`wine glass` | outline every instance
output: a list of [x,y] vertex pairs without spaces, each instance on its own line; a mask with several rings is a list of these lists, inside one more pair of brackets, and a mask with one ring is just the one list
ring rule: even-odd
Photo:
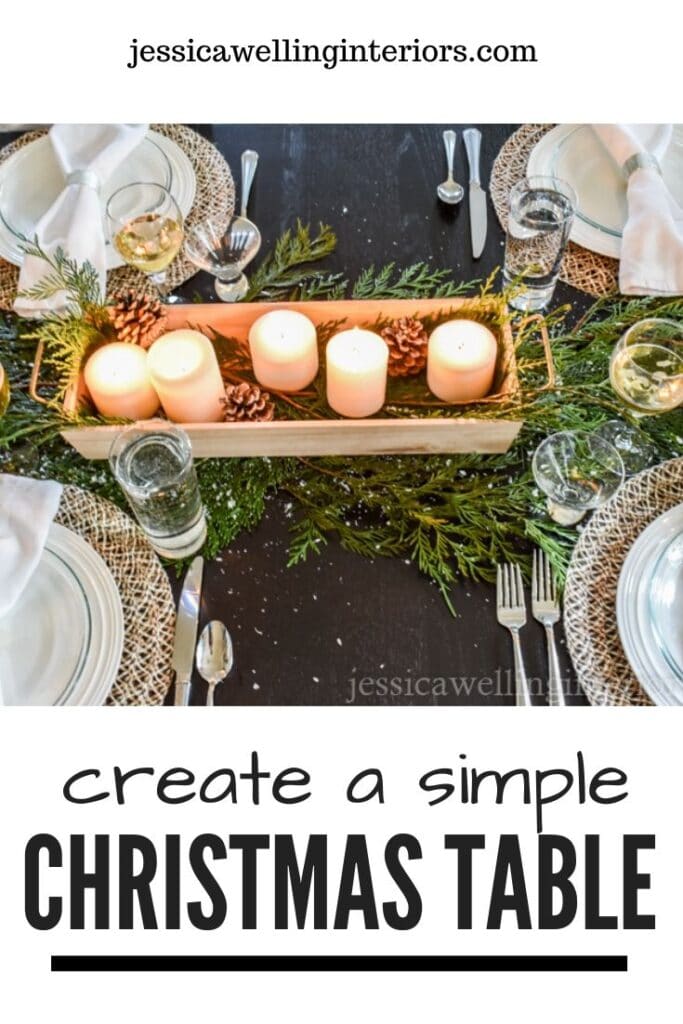
[[252,150],[244,150],[241,159],[242,185],[242,200],[239,215],[230,216],[228,222],[207,220],[195,226],[188,232],[185,248],[187,256],[195,266],[212,274],[216,279],[214,284],[216,293],[223,302],[234,302],[244,298],[248,291],[248,281],[243,271],[258,253],[262,241],[259,229],[247,215],[249,197],[258,163],[258,154]]
[[675,321],[659,318],[646,318],[632,325],[621,337],[612,354],[609,371],[611,385],[618,396],[636,417],[664,413],[673,410],[683,403],[683,326]]
[[222,301],[233,302],[242,299],[248,291],[248,280],[243,271],[258,253],[261,245],[261,236],[257,227],[248,219],[241,215],[232,217],[227,226],[208,220],[196,224],[187,233],[185,244],[186,255],[195,266],[212,274],[215,278],[215,292]]
[[[177,203],[171,193],[164,186],[151,182],[136,182],[122,187],[112,194],[106,208],[113,244],[126,263],[146,274],[160,292],[165,283],[167,269],[181,249],[184,235],[183,218]],[[165,302],[175,302],[177,298],[166,295]]]
[[593,431],[594,436],[599,437],[608,442],[616,449],[622,460],[626,477],[630,477],[649,467],[657,460],[657,448],[650,439],[637,427],[618,419],[612,419],[604,423]]
[[613,445],[594,433],[582,431],[562,431],[549,436],[537,448],[532,461],[532,472],[538,486],[548,499],[548,510],[551,518],[563,525],[572,525],[580,521],[588,511],[596,508],[605,503],[616,491],[624,480],[624,467],[621,457]]

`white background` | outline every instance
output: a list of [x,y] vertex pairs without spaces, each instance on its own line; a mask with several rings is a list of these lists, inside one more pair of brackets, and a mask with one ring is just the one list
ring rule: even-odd
[[[665,1020],[677,1018],[681,910],[680,719],[673,711],[548,711],[425,709],[303,709],[33,712],[2,708],[0,714],[0,789],[3,819],[0,846],[0,1009],[4,1020],[84,1023],[158,1019],[169,1023],[242,1017],[260,1022],[422,1021],[455,1017],[474,1022],[572,1022],[608,1018],[635,1024],[658,1010]],[[541,0],[468,4],[423,0],[418,4],[290,2],[218,3],[214,0],[40,2],[3,5],[1,121],[378,122],[681,121],[680,36],[669,0],[651,0],[642,8],[583,0],[557,5]],[[167,832],[330,832],[333,859],[346,832],[365,832],[380,868],[382,844],[395,831],[413,832],[423,842],[424,862],[411,867],[426,902],[422,922],[414,932],[275,933],[270,925],[266,883],[259,931],[246,935],[230,925],[218,933],[108,933],[32,932],[23,919],[23,847],[36,832],[140,831],[156,839]],[[642,896],[643,910],[657,912],[657,932],[584,932],[580,923],[561,933],[458,931],[453,926],[453,855],[441,849],[445,831],[519,832],[529,852],[535,841],[532,811],[522,807],[464,809],[449,801],[430,811],[415,786],[417,776],[432,767],[455,764],[460,751],[479,767],[571,765],[579,747],[593,768],[615,763],[629,771],[629,800],[610,808],[579,807],[569,798],[547,810],[548,828],[578,840],[585,832],[601,832],[611,857],[603,878],[607,911],[617,898],[620,882],[616,838],[626,832],[657,832],[657,851],[642,858],[653,874],[653,892]],[[191,952],[628,953],[631,971],[626,974],[370,975],[49,975],[50,952]],[[257,42],[287,35],[311,42],[349,41],[486,43],[519,42],[535,44],[541,61],[532,65],[355,65],[328,72],[313,66],[150,65],[128,72],[129,42]],[[187,765],[199,775],[221,765],[243,767],[252,748],[274,769],[298,763],[312,771],[314,798],[296,808],[237,806],[162,808],[145,785],[125,809],[106,803],[68,808],[59,794],[65,777],[88,765]],[[350,807],[342,799],[348,776],[368,765],[382,765],[387,776],[387,804]],[[479,902],[485,899],[486,871],[476,876]],[[379,899],[387,886],[380,871],[375,882]],[[533,897],[533,856],[529,853],[530,893]]]
[[[2,6],[2,119],[6,121],[107,120],[218,122],[492,122],[602,120],[657,121],[680,120],[680,31],[672,0],[651,0],[638,6],[583,0],[552,4],[545,0],[480,0],[448,3],[443,0],[397,3],[350,0],[335,4],[314,0],[262,0],[222,3],[212,0],[122,0],[94,5],[91,0],[15,0]],[[454,43],[533,43],[541,59],[538,64],[350,65],[331,72],[305,65],[149,65],[138,71],[125,70],[131,38],[154,44],[179,42],[256,43],[287,36],[307,42],[366,41]]]
[[[454,1013],[478,1021],[572,1022],[609,1015],[624,1024],[636,1024],[651,1010],[653,991],[664,1004],[678,974],[681,897],[681,854],[679,718],[670,712],[618,710],[374,709],[216,709],[38,711],[2,709],[0,739],[4,829],[0,855],[2,923],[2,999],[22,1009],[21,1020],[118,1021],[124,1014],[141,1021],[153,1015],[172,1024],[214,1013],[248,1013],[253,1020],[338,1021],[375,1015],[406,1022]],[[217,872],[228,892],[229,920],[219,932],[180,931],[70,932],[68,922],[41,934],[26,925],[23,912],[23,850],[28,837],[43,830],[57,835],[138,832],[159,841],[165,833],[291,833],[304,839],[312,832],[330,833],[330,921],[345,834],[366,833],[371,851],[377,900],[396,898],[396,891],[383,871],[383,845],[394,832],[410,832],[420,838],[424,857],[408,867],[424,899],[423,917],[416,930],[364,932],[358,923],[347,932],[273,929],[269,853],[263,852],[258,931],[240,931],[239,858],[234,852]],[[639,869],[652,873],[652,890],[641,893],[639,911],[657,914],[656,931],[584,931],[582,920],[562,931],[517,931],[513,914],[500,932],[486,932],[485,922],[492,857],[475,853],[475,918],[472,932],[458,932],[455,923],[455,854],[442,850],[445,832],[486,832],[493,847],[500,833],[518,832],[524,847],[530,903],[535,917],[535,827],[533,810],[517,801],[465,807],[455,801],[429,808],[416,780],[429,769],[460,764],[460,752],[478,769],[574,767],[577,748],[584,752],[589,773],[614,765],[628,771],[628,799],[610,806],[579,805],[574,794],[546,808],[545,831],[566,835],[579,845],[578,890],[582,907],[581,837],[594,831],[604,836],[603,913],[619,913],[621,877],[620,841],[624,833],[657,833],[657,849],[641,853]],[[384,974],[343,975],[50,975],[50,953],[584,953],[629,954],[629,974]],[[60,793],[65,779],[81,768],[142,767],[189,767],[199,778],[219,767],[246,770],[252,748],[259,751],[263,768],[275,772],[297,764],[312,773],[311,800],[285,808],[265,796],[262,803],[160,805],[148,780],[132,781],[125,807],[106,801],[86,806],[67,805]],[[343,794],[351,776],[366,767],[382,767],[386,783],[386,804],[348,805]],[[59,871],[52,871],[52,895],[64,893]]]

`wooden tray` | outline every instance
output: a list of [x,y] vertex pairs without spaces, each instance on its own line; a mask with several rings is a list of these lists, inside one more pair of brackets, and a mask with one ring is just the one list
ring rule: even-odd
[[[190,438],[195,456],[205,457],[362,455],[366,454],[499,453],[508,450],[524,422],[519,419],[476,419],[470,402],[467,417],[457,416],[457,405],[452,405],[454,415],[439,417],[382,418],[381,414],[370,419],[278,420],[265,423],[216,423],[183,425]],[[245,343],[252,323],[265,311],[278,308],[301,311],[317,325],[344,320],[338,328],[373,325],[380,319],[392,319],[406,316],[447,318],[483,315],[484,307],[480,299],[452,299],[359,301],[354,300],[277,303],[197,304],[168,306],[168,330],[186,326],[207,327]],[[515,344],[509,323],[498,330],[499,354],[493,393],[481,401],[482,405],[511,399],[520,389],[515,356]],[[61,434],[84,458],[105,459],[121,425],[67,427]],[[548,373],[547,388],[554,385],[554,373],[548,337],[541,317],[532,317],[538,321]],[[87,395],[83,383],[65,399],[65,411],[73,412]],[[37,397],[41,353],[37,353],[32,392]]]

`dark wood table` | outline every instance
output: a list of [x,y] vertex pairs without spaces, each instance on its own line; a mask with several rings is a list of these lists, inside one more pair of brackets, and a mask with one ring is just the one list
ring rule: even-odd
[[[451,616],[436,589],[410,563],[382,558],[373,563],[342,550],[333,539],[319,557],[287,570],[288,518],[285,503],[275,498],[257,530],[241,537],[206,567],[201,619],[221,618],[233,633],[236,669],[215,694],[218,704],[276,705],[280,704],[395,705],[479,704],[508,705],[515,701],[510,636],[496,624],[494,588],[465,582],[454,587],[455,619]],[[330,223],[338,234],[338,248],[328,265],[353,279],[367,264],[395,260],[400,267],[422,259],[453,270],[456,279],[482,278],[503,262],[503,235],[490,205],[487,245],[480,261],[471,259],[467,202],[452,210],[437,201],[434,187],[445,175],[441,125],[409,126],[200,125],[194,127],[217,145],[238,178],[241,150],[257,149],[260,161],[249,212],[263,233],[264,252],[294,220]],[[541,627],[531,619],[522,635],[528,671],[540,703],[546,690],[545,644]],[[515,125],[482,125],[482,178],[486,185],[493,160]],[[200,273],[177,291],[187,299],[215,300],[212,278]],[[582,703],[562,641],[561,660],[570,703]],[[456,153],[455,179],[467,183],[466,157],[460,137]],[[561,286],[557,300],[574,302],[577,310],[585,308],[586,298]],[[204,702],[205,684],[196,679],[191,702]],[[178,593],[179,583],[172,573],[173,592]]]
[[[510,635],[496,624],[494,588],[467,582],[454,586],[455,619],[451,616],[436,589],[410,563],[382,558],[373,563],[342,550],[333,538],[320,556],[292,569],[286,569],[289,519],[285,503],[275,498],[257,530],[241,537],[206,568],[201,620],[223,619],[233,634],[237,662],[230,679],[216,691],[217,704],[354,704],[403,705],[469,704],[508,705],[514,702]],[[331,223],[338,236],[338,249],[327,263],[353,280],[362,268],[394,260],[401,267],[422,259],[452,270],[457,279],[485,278],[503,260],[503,236],[490,203],[487,244],[480,260],[471,259],[467,200],[453,210],[438,202],[434,188],[446,176],[441,133],[446,126],[458,129],[455,177],[465,185],[468,177],[460,126],[340,125],[193,125],[223,152],[238,182],[241,151],[253,147],[261,157],[249,209],[263,236],[263,253],[294,220]],[[531,619],[522,635],[528,671],[540,703],[546,690],[545,646],[541,627]],[[480,125],[483,135],[481,166],[485,186],[496,154],[516,125]],[[212,278],[201,272],[176,291],[187,300],[216,301]],[[562,639],[560,657],[570,703],[586,704],[576,685]],[[577,315],[589,304],[587,298],[569,287],[558,286],[557,302],[572,301]],[[204,703],[206,686],[196,678],[192,702]],[[7,144],[16,134],[1,133],[0,144]],[[180,581],[170,572],[175,595]]]

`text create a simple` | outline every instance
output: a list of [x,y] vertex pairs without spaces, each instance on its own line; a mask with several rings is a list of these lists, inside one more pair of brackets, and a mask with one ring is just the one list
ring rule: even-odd
[[[176,805],[195,800],[203,804],[259,805],[269,800],[279,804],[299,804],[313,796],[312,774],[304,768],[292,766],[276,770],[271,766],[266,767],[258,751],[252,751],[242,767],[219,766],[202,772],[178,765],[163,770],[150,766],[124,768],[117,765],[108,768],[88,767],[74,773],[64,783],[62,793],[69,804],[86,805],[107,801],[122,805],[147,802],[155,798],[164,805]],[[548,806],[572,803],[579,807],[589,804],[604,806],[619,804],[628,797],[626,772],[615,766],[589,766],[583,753],[579,751],[563,765],[553,764],[543,768],[475,766],[463,752],[450,765],[430,768],[414,780],[428,807],[523,805],[531,808],[538,833],[544,830],[544,813]],[[355,764],[353,778],[343,777],[335,794],[321,794],[328,800],[335,795],[355,804],[369,802],[381,804],[404,799],[406,791],[392,787],[390,776],[379,767],[359,769]]]

